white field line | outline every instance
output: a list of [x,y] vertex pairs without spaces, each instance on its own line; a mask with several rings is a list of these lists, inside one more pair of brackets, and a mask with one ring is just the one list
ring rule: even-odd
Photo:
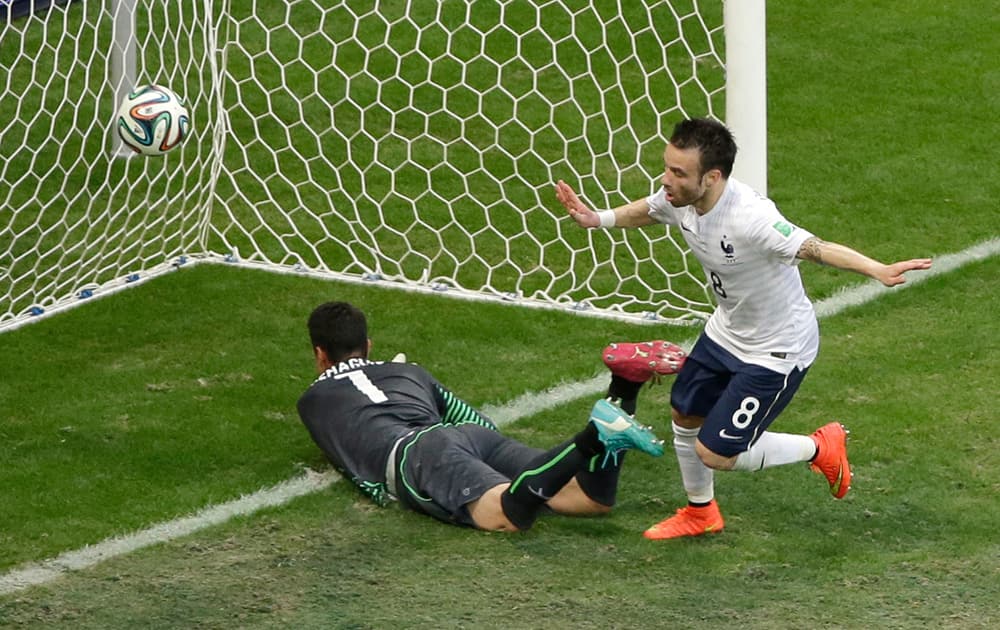
[[[144,530],[105,540],[97,544],[64,553],[45,561],[25,564],[0,576],[0,597],[49,582],[66,572],[89,568],[103,561],[152,545],[172,540],[227,521],[234,517],[252,514],[263,508],[283,505],[298,497],[321,491],[341,478],[333,471],[319,473],[308,470],[304,475],[225,503],[207,507],[189,516],[158,524]],[[957,253],[938,256],[930,270],[910,272],[907,283],[893,290],[873,281],[847,288],[814,305],[819,318],[830,317],[847,309],[874,300],[884,293],[913,286],[931,277],[952,271],[966,264],[1000,254],[1000,238],[993,238]],[[482,407],[482,411],[500,426],[585,396],[603,393],[608,377],[602,373],[588,380],[563,384],[541,392],[524,394],[503,405]],[[688,350],[693,343],[693,338],[680,343]]]

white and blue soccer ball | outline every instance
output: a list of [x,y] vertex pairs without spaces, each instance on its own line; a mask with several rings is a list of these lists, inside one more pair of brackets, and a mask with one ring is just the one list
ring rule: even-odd
[[166,87],[155,85],[147,85],[137,88],[129,93],[120,105],[115,118],[115,126],[122,141],[129,147],[138,153],[149,156],[163,155],[181,144],[190,132],[190,118],[189,113],[181,97]]

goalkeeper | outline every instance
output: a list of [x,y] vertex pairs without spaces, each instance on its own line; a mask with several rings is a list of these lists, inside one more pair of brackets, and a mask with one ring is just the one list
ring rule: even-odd
[[663,453],[662,441],[616,406],[602,399],[596,403],[586,426],[578,434],[548,451],[532,448],[499,433],[489,419],[452,394],[419,365],[368,360],[370,345],[364,312],[347,302],[328,302],[317,307],[309,317],[308,326],[319,376],[297,402],[299,415],[314,440],[334,466],[380,506],[395,499],[404,507],[450,523],[496,531],[528,530],[543,509],[571,515],[607,514],[615,502],[622,450],[637,449],[658,457]]

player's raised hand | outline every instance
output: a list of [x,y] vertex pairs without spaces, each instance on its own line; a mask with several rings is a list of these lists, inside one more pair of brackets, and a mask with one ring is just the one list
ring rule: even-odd
[[566,209],[575,222],[582,227],[587,228],[597,228],[600,224],[600,220],[598,214],[583,203],[571,186],[562,180],[559,180],[555,187],[555,191],[557,199]]
[[904,273],[915,270],[925,270],[930,268],[932,264],[932,259],[914,259],[910,260],[897,262],[889,265],[885,265],[881,272],[875,277],[886,286],[894,286],[907,282]]

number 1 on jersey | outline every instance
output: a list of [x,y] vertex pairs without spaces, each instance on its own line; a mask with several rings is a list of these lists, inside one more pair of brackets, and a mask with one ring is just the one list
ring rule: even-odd
[[347,378],[361,393],[366,395],[372,402],[377,403],[387,402],[388,398],[384,392],[375,385],[363,371],[359,370],[352,371],[336,375],[332,378],[339,379]]

